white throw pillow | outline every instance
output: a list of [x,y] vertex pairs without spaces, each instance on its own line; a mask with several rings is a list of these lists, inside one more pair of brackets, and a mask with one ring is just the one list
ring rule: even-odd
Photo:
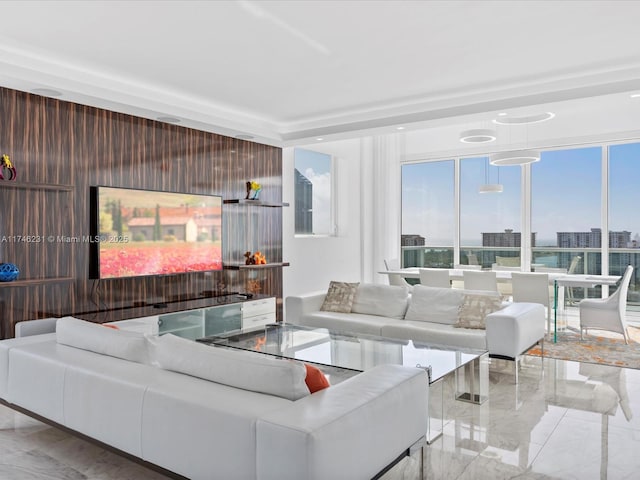
[[167,334],[158,338],[155,344],[155,359],[161,368],[189,375],[229,386],[281,397],[291,400],[296,400],[311,394],[305,383],[306,369],[302,362],[271,357],[263,354],[229,349],[222,347],[210,346]]
[[56,324],[56,335],[57,343],[102,354],[111,356],[134,362],[148,364],[149,360],[146,339],[142,333],[108,328],[99,324],[70,317],[59,318]]
[[421,321],[454,325],[458,319],[458,308],[462,301],[463,294],[463,290],[450,288],[446,288],[430,287],[422,285],[415,285],[412,294],[408,309],[405,318],[406,320]]
[[352,305],[351,312],[364,314],[377,315],[386,317],[403,319],[407,308],[409,291],[407,287],[376,284],[360,284],[357,289],[354,300]]
[[465,294],[481,294],[501,298],[498,292],[479,291],[448,288],[430,287],[422,285],[415,285],[409,303],[409,307],[405,316],[405,320],[421,321],[453,325],[457,323],[459,318],[458,311],[459,307],[462,303]]

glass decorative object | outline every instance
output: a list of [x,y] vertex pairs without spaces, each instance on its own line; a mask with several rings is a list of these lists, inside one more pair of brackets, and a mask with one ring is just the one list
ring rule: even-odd
[[246,184],[246,188],[247,194],[245,198],[249,200],[257,200],[259,199],[259,195],[262,188],[262,186],[258,183],[254,181],[247,181]]
[[17,279],[19,274],[19,270],[17,266],[11,263],[0,263],[0,281],[4,282],[8,282],[13,281]]

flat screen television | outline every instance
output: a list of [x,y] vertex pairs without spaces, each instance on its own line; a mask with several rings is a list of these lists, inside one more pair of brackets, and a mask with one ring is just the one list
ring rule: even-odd
[[170,275],[182,273],[222,270],[222,196],[97,186],[91,187],[90,198],[91,225],[90,278],[100,279],[158,275]]

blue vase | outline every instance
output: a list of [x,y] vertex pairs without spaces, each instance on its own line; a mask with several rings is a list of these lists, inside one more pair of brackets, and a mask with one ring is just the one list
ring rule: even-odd
[[4,282],[8,282],[13,281],[17,279],[19,274],[19,270],[17,266],[11,263],[2,263],[0,266],[0,281]]
[[249,199],[254,200],[258,200],[261,189],[261,188],[257,189],[253,189],[251,190]]

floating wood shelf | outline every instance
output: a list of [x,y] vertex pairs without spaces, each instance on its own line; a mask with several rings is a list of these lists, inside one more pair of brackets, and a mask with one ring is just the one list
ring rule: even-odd
[[53,278],[27,279],[23,280],[18,280],[7,282],[0,282],[0,288],[5,287],[19,287],[39,285],[44,284],[57,283],[70,282],[75,280],[71,277],[55,277]]
[[232,204],[254,206],[269,207],[273,208],[284,207],[289,206],[289,203],[275,203],[258,200],[240,199],[230,199],[222,201],[225,204]]
[[0,189],[6,188],[21,189],[41,190],[64,191],[70,192],[74,190],[74,187],[70,185],[48,184],[42,183],[29,183],[13,181],[0,181]]
[[258,265],[236,264],[228,264],[224,265],[224,269],[231,270],[257,269],[274,268],[285,267],[291,264],[288,262],[273,262],[275,263],[262,264]]

